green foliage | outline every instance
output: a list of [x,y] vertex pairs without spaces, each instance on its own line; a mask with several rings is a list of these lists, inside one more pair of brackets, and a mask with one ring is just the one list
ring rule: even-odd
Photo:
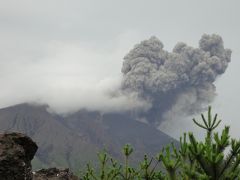
[[[142,179],[149,180],[174,180],[179,179],[210,180],[229,180],[240,179],[240,141],[230,138],[229,133],[229,127],[226,125],[219,136],[219,133],[214,131],[218,126],[222,120],[218,120],[217,114],[212,116],[210,107],[209,106],[207,117],[201,114],[202,123],[194,119],[193,122],[198,126],[206,131],[206,136],[204,141],[198,141],[192,133],[185,134],[184,132],[183,137],[180,137],[180,146],[178,149],[172,144],[163,148],[155,158],[150,158],[145,154],[143,161],[140,163],[138,168],[134,168],[129,165],[129,159],[134,149],[128,144],[123,147],[123,155],[125,159],[125,163],[121,165],[110,157],[105,151],[98,154],[100,165],[100,171],[96,172],[88,163],[87,170],[81,179],[88,180],[138,180]],[[228,147],[231,150],[227,150]]]

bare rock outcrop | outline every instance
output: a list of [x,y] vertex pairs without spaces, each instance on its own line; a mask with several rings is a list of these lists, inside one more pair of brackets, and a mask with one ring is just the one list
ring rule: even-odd
[[3,134],[0,134],[0,176],[2,180],[31,180],[32,178],[32,170],[31,161],[33,158],[36,152],[38,147],[35,142],[34,142],[27,136],[23,134],[19,133],[7,133]]
[[33,180],[47,180],[45,179],[50,180],[78,180],[78,177],[73,175],[73,174],[68,168],[64,169],[50,168],[48,169],[42,169],[38,171],[34,172],[33,173]]
[[78,177],[74,175],[69,169],[58,169],[56,168],[42,169],[35,172],[32,172],[31,160],[33,159],[38,147],[37,145],[31,138],[21,133],[12,132],[14,133],[8,133],[0,134],[0,180],[78,180]]

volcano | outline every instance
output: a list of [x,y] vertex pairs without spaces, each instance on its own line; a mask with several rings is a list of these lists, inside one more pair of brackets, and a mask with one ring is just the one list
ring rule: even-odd
[[51,167],[55,166],[60,167],[68,167],[74,170],[78,170],[89,162],[96,162],[98,152],[104,149],[113,157],[121,161],[122,159],[121,148],[127,143],[131,144],[134,148],[134,152],[131,160],[133,163],[138,162],[143,159],[144,153],[154,157],[166,144],[177,141],[150,125],[132,119],[127,115],[118,113],[102,114],[99,112],[90,112],[86,110],[82,110],[66,116],[62,116],[48,112],[48,106],[41,106],[26,104],[21,104],[5,108],[0,110],[0,132],[21,132],[26,134],[32,138],[39,146],[36,157],[33,161],[33,168],[36,169],[44,167]]

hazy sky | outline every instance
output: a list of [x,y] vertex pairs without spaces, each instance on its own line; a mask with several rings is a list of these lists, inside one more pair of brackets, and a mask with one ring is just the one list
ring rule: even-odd
[[[121,96],[109,99],[106,95],[109,91],[113,91],[118,88],[121,77],[122,58],[135,44],[155,34],[164,44],[166,49],[170,51],[178,41],[182,41],[192,46],[198,46],[198,41],[204,32],[210,34],[215,33],[221,35],[224,41],[224,45],[232,50],[232,60],[225,74],[217,80],[216,84],[218,96],[213,104],[214,111],[219,112],[223,120],[223,124],[230,124],[232,133],[236,137],[240,137],[240,110],[238,109],[240,101],[240,83],[239,79],[240,55],[239,37],[240,27],[240,0],[180,0],[170,0],[166,1],[156,0],[123,0],[119,1],[109,0],[90,0],[86,1],[76,0],[43,0],[39,1],[25,0],[0,0],[0,82],[1,86],[0,101],[0,108],[26,101],[38,101],[51,104],[55,110],[63,111],[67,109],[72,111],[80,107],[86,107],[91,109],[116,110],[137,106],[135,100]],[[173,127],[166,130],[176,135],[188,129],[189,120],[181,121],[176,120]]]

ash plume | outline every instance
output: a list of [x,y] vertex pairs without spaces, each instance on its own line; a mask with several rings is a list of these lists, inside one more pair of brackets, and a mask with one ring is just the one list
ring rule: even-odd
[[122,85],[122,89],[126,94],[134,92],[138,94],[138,97],[148,102],[152,105],[148,111],[138,115],[146,118],[149,123],[158,124],[163,120],[169,118],[169,115],[173,113],[180,113],[188,115],[200,111],[206,105],[210,103],[214,98],[216,90],[214,83],[218,76],[224,73],[231,59],[231,50],[224,48],[223,40],[220,36],[215,34],[211,35],[204,34],[200,39],[198,48],[191,47],[184,43],[177,43],[172,52],[169,52],[163,49],[163,44],[159,39],[154,36],[147,40],[143,41],[135,46],[124,58],[122,69],[123,76]]

